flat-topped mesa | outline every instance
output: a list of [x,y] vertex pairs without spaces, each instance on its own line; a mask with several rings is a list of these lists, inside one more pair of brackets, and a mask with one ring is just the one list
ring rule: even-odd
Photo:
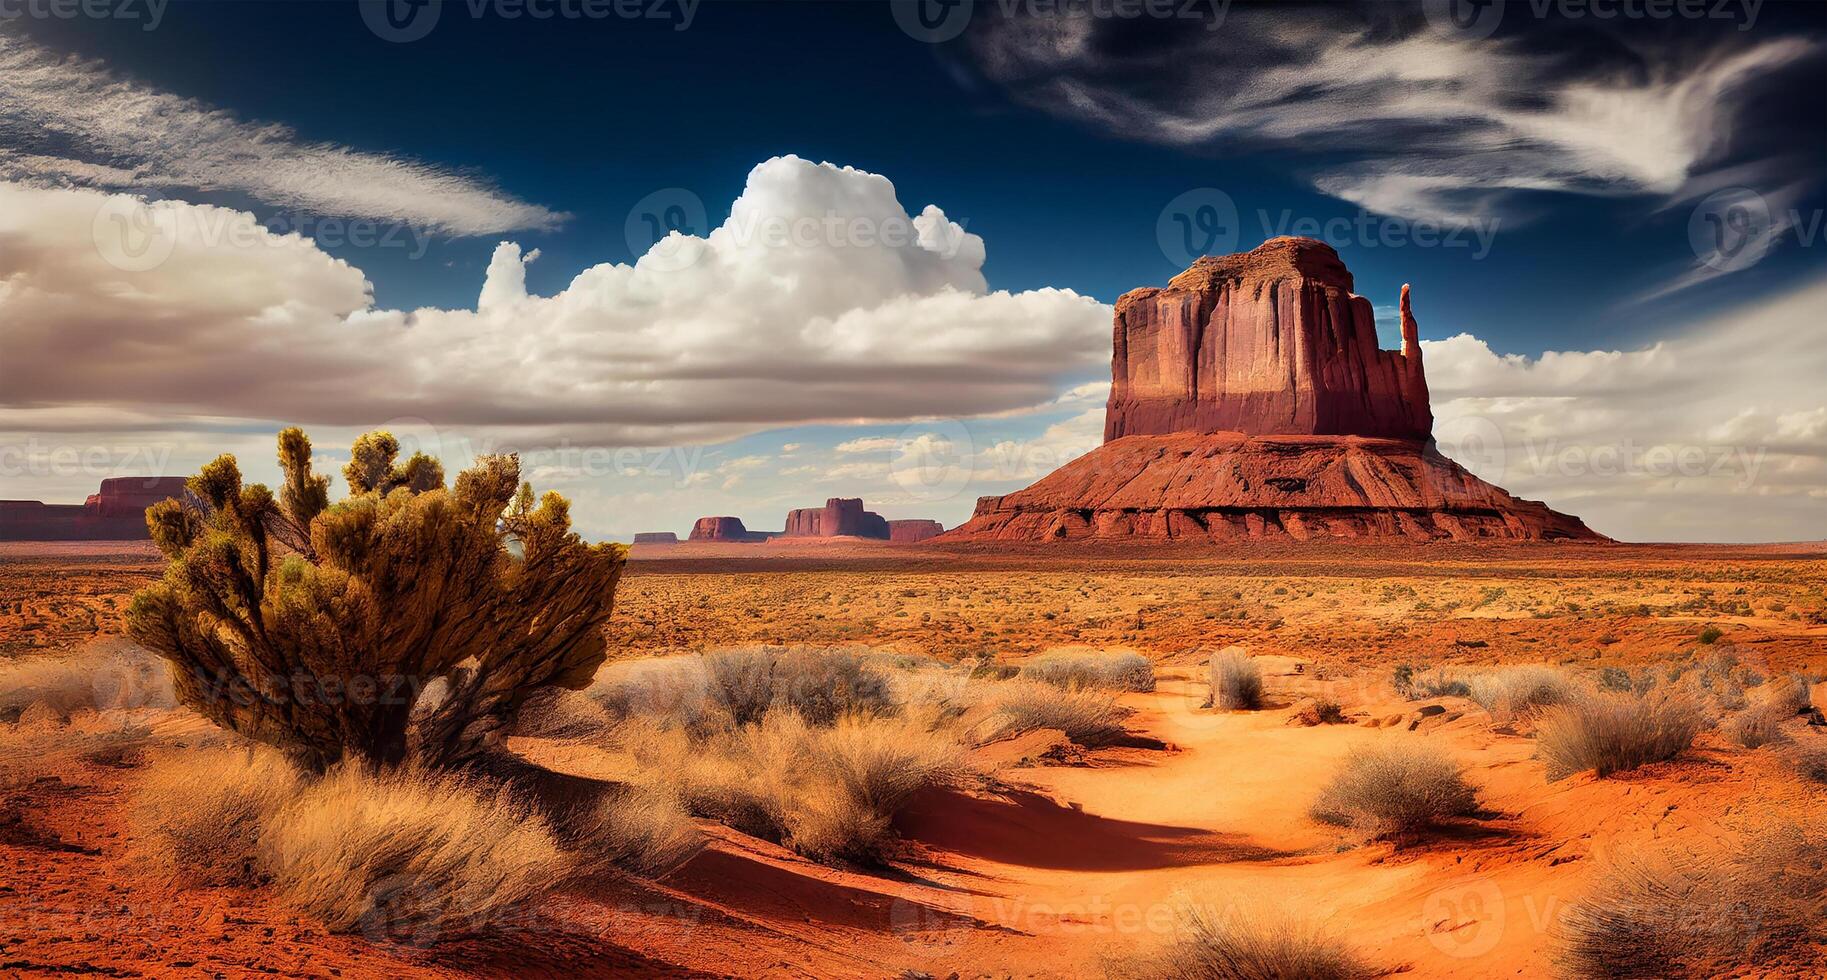
[[733,516],[711,516],[698,519],[689,535],[689,541],[749,541],[758,540],[759,536],[747,530],[741,519]]
[[864,509],[863,501],[859,498],[830,498],[822,508],[806,508],[789,511],[783,537],[827,537],[850,536],[887,540],[891,537],[888,522],[876,513]]
[[1419,342],[1406,284],[1401,293],[1402,351],[1380,350],[1371,302],[1352,293],[1353,278],[1331,246],[1311,238],[1274,238],[1248,253],[1201,258],[1163,288],[1147,287],[1126,292],[1116,303],[1111,391],[1107,407],[1105,441],[1133,435],[1234,431],[1250,435],[1354,435],[1427,441],[1431,437],[1432,419]]

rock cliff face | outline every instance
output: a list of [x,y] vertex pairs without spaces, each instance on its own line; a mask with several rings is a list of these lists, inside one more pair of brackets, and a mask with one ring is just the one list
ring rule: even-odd
[[1310,239],[1276,238],[1245,254],[1202,258],[1162,289],[1150,287],[1129,291],[1116,302],[1112,382],[1104,438],[1197,431],[1233,431],[1248,434],[1354,435],[1414,439],[1427,439],[1433,426],[1416,327],[1409,310],[1407,288],[1402,292],[1403,351],[1379,350],[1371,302],[1352,293],[1353,278],[1330,246]]
[[634,535],[633,544],[667,545],[680,543],[678,537],[675,532],[639,532]]
[[1353,280],[1332,248],[1314,240],[1278,238],[1247,254],[1202,258],[1163,289],[1139,289],[1123,295],[1116,306],[1111,396],[1106,409],[1105,444],[1015,494],[980,499],[973,519],[943,537],[949,541],[1023,541],[1128,538],[1222,541],[1271,537],[1424,540],[1605,540],[1576,519],[1482,481],[1439,453],[1431,438],[1432,418],[1416,324],[1405,285],[1401,294],[1402,352],[1378,350],[1370,302],[1352,294]]
[[33,500],[0,500],[0,540],[125,540],[149,538],[144,515],[146,508],[166,499],[186,494],[183,477],[128,477],[104,479],[97,493],[88,495],[83,505],[46,504]]
[[824,537],[851,536],[886,540],[891,537],[888,522],[874,512],[866,511],[860,498],[830,498],[822,508],[795,509],[789,512],[783,537]]
[[920,519],[888,520],[889,540],[896,543],[914,543],[936,537],[944,532],[943,525],[937,521]]

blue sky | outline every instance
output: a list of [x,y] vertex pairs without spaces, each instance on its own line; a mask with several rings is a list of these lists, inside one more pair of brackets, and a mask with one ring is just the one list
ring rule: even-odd
[[[826,297],[870,312],[879,375],[839,378],[773,365],[762,379],[680,348],[654,373],[593,393],[583,363],[650,357],[586,320],[581,289],[567,312],[588,349],[561,334],[540,354],[513,347],[501,316],[475,347],[520,366],[556,359],[520,382],[541,405],[515,404],[512,388],[446,392],[414,373],[423,413],[376,400],[383,421],[415,420],[450,454],[499,445],[547,452],[549,482],[578,498],[580,522],[600,535],[683,528],[699,513],[737,513],[761,529],[828,495],[865,495],[891,516],[962,520],[975,494],[1009,491],[1085,447],[1107,374],[1107,305],[1130,287],[1162,283],[1186,264],[1175,230],[1215,199],[1236,208],[1194,251],[1247,248],[1276,233],[1322,229],[1380,310],[1413,282],[1423,339],[1476,338],[1429,356],[1438,413],[1503,430],[1505,485],[1583,514],[1603,531],[1641,537],[1820,538],[1814,396],[1758,383],[1762,364],[1737,365],[1711,387],[1699,352],[1719,329],[1796,309],[1827,270],[1819,220],[1827,142],[1822,4],[1747,4],[1717,20],[1603,20],[1512,3],[1486,37],[1432,21],[1424,4],[1212,6],[1202,19],[1029,14],[1031,5],[978,2],[959,36],[934,44],[908,35],[887,3],[702,3],[638,3],[639,18],[604,16],[510,17],[514,4],[445,0],[423,38],[389,41],[354,3],[122,3],[103,21],[36,14],[0,26],[16,96],[0,113],[0,178],[33,190],[108,192],[243,211],[360,271],[375,311],[474,310],[492,263],[534,298],[559,296],[593,266],[634,263],[651,243],[628,230],[682,202],[675,228],[700,238],[723,223],[763,162],[795,154],[808,170],[781,176],[772,201],[855,201],[864,184],[814,167],[823,161],[884,177],[909,221],[928,205],[983,247],[983,261],[898,264],[876,293]],[[259,459],[277,422],[309,422],[326,452],[362,426],[356,400],[285,377],[282,397],[165,391],[123,361],[116,394],[32,373],[0,389],[12,465],[2,495],[63,500],[86,492],[96,469],[43,462],[60,447],[105,448],[119,466],[190,468],[219,444]],[[1598,481],[1542,459],[1622,440],[1769,455],[1756,473],[1644,471]],[[1011,295],[1011,305],[944,322],[980,334],[896,351],[886,306],[904,289]],[[1754,193],[1765,217],[1727,262],[1695,245],[1726,191]],[[252,266],[233,274],[326,291],[322,306],[347,326],[362,305],[319,268]],[[689,410],[708,390],[664,387],[683,376],[748,394],[747,409]],[[575,459],[613,449],[671,452],[661,467],[585,464]],[[120,105],[97,114],[56,98],[72,76]],[[320,346],[288,356],[264,337],[261,363],[344,364]],[[56,200],[32,196],[20,235],[47,239]],[[1708,523],[1722,503],[1764,496],[1759,521]],[[970,444],[910,463],[907,448],[944,430]],[[1010,314],[1030,318],[1029,346],[982,337]],[[375,344],[370,385],[396,383],[397,349]],[[169,133],[132,114],[148,100],[170,100],[196,117],[159,116]],[[787,304],[753,327],[807,337]],[[128,335],[145,324],[108,292],[108,316]],[[983,373],[953,404],[933,380]],[[1818,325],[1769,329],[1819,351]],[[985,468],[983,453],[1006,446],[1021,461]],[[951,458],[976,457],[965,480],[945,476]],[[421,323],[412,345],[435,348],[447,340]],[[1708,388],[1706,416],[1678,417],[1701,400],[1685,389]],[[1049,290],[1068,290],[1085,302],[1068,310]],[[355,328],[322,343],[365,344]],[[1636,432],[1616,418],[1665,420]]]

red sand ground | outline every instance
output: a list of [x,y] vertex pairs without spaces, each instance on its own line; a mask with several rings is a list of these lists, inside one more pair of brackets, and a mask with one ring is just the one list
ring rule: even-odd
[[[1260,548],[1230,553],[1000,554],[967,550],[827,545],[814,557],[743,545],[669,548],[638,555],[616,618],[619,649],[655,651],[758,640],[881,643],[953,657],[979,648],[1018,654],[1062,643],[1132,646],[1156,656],[1163,681],[1157,694],[1130,695],[1132,731],[1168,742],[1167,750],[1120,748],[1078,753],[1075,766],[1010,766],[1047,748],[990,746],[1004,790],[929,795],[902,819],[909,851],[888,870],[833,869],[718,827],[714,847],[658,885],[605,882],[566,896],[498,935],[420,948],[328,933],[242,889],[176,889],[146,873],[135,852],[126,806],[145,748],[206,737],[206,725],[175,713],[127,749],[45,760],[41,777],[0,800],[0,975],[559,976],[663,975],[889,977],[910,970],[935,976],[1096,976],[1107,960],[1159,945],[1176,902],[1223,905],[1239,895],[1328,919],[1381,966],[1416,977],[1548,976],[1555,921],[1607,856],[1635,843],[1696,847],[1766,811],[1821,805],[1823,789],[1799,782],[1770,750],[1744,751],[1711,732],[1682,759],[1606,780],[1578,777],[1548,785],[1528,737],[1495,729],[1475,705],[1447,698],[1463,718],[1406,729],[1414,708],[1387,688],[1388,665],[1399,660],[1645,662],[1691,647],[1701,625],[1720,625],[1740,653],[1772,667],[1827,670],[1827,567],[1819,547],[1406,549]],[[1318,785],[1353,744],[1401,738],[1445,743],[1467,766],[1489,812],[1418,848],[1363,845],[1304,816]],[[125,594],[157,569],[144,549],[0,550],[0,651],[19,653],[112,627]],[[1235,641],[1270,655],[1272,709],[1222,715],[1200,708],[1194,648]],[[516,739],[514,748],[556,769],[613,775],[619,760],[587,745]],[[1322,688],[1345,702],[1353,724],[1304,728],[1286,724],[1297,696]],[[1822,962],[1770,963],[1760,977],[1821,976]],[[1827,737],[1802,725],[1795,739]]]

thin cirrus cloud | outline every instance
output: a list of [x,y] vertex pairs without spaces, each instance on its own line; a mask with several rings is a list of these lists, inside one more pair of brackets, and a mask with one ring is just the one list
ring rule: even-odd
[[287,126],[245,120],[208,105],[118,77],[98,63],[58,55],[9,32],[0,31],[0,179],[54,186],[244,194],[267,205],[311,214],[406,224],[455,237],[555,228],[568,216],[516,198],[475,176],[408,158],[305,139]]
[[[1738,120],[1755,86],[1822,52],[1819,40],[1801,36],[1735,36],[1707,47],[1648,41],[1554,49],[1433,28],[1421,17],[1391,17],[1401,7],[1330,4],[1313,7],[1233,8],[1219,29],[1153,34],[1154,44],[1117,36],[1131,26],[1087,18],[987,18],[970,43],[982,72],[1027,104],[1132,138],[1206,150],[1291,149],[1332,159],[1303,173],[1315,189],[1381,214],[1448,225],[1529,219],[1519,195],[1545,191],[1609,197],[1644,195],[1667,201],[1689,200],[1726,166]],[[1813,162],[1761,148],[1732,163],[1731,177],[1768,195],[1778,222],[1803,183],[1818,177]],[[1711,277],[1704,268],[1678,281],[1677,289]]]

